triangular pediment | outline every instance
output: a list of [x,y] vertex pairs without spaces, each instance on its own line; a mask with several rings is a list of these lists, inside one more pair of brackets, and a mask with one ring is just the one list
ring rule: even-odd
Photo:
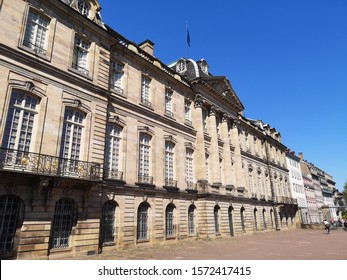
[[240,100],[232,88],[230,83],[228,79],[224,76],[211,76],[207,77],[201,78],[202,81],[207,84],[211,87],[217,92],[235,105],[240,108],[241,112],[244,108],[244,107]]

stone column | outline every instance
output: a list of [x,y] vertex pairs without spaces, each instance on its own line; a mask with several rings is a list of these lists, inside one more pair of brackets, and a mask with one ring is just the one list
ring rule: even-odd
[[223,162],[224,170],[225,186],[229,186],[233,185],[233,179],[231,157],[230,142],[228,130],[228,123],[229,119],[227,115],[223,113],[223,116],[221,126],[221,136],[224,143],[223,148]]
[[238,134],[238,130],[239,120],[234,120],[232,125],[231,136],[231,142],[235,148],[234,151],[234,162],[236,177],[235,187],[246,187],[245,184],[245,180],[242,168],[242,161],[241,152]]
[[210,160],[211,168],[211,180],[213,185],[221,185],[220,167],[219,158],[218,137],[216,122],[216,107],[212,106],[210,110],[209,119],[209,125],[210,129],[209,131],[211,138],[211,162]]

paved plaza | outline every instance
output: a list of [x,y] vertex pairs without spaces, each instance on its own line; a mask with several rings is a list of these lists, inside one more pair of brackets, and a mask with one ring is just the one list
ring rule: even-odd
[[347,231],[340,229],[332,230],[329,235],[323,230],[298,229],[273,232],[260,232],[253,235],[247,235],[230,238],[222,238],[215,240],[203,241],[187,240],[159,245],[155,245],[143,244],[137,247],[133,247],[111,252],[105,252],[99,255],[87,256],[84,259],[115,260],[214,260],[220,259],[229,260],[347,260]]

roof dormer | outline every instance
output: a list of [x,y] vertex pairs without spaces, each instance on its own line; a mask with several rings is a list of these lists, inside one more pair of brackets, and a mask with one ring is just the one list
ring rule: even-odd
[[199,66],[202,72],[208,75],[208,65],[206,61],[204,60],[206,59],[200,59],[197,63]]

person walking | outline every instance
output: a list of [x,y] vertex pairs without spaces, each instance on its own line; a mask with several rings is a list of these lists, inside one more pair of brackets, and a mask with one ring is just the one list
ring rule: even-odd
[[330,224],[325,218],[323,222],[323,223],[325,227],[326,232],[329,234],[330,234]]

